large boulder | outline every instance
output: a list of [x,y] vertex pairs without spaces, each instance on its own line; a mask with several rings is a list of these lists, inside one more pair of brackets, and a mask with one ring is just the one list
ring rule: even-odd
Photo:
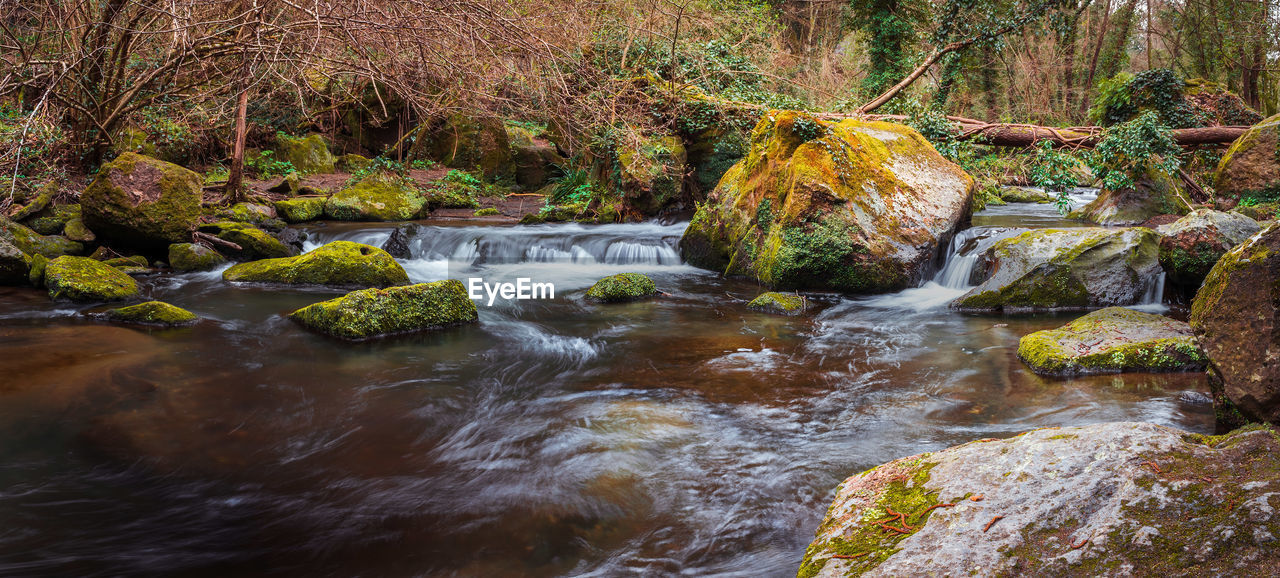
[[1184,371],[1203,370],[1207,359],[1198,346],[1187,323],[1162,316],[1120,307],[1111,307],[1087,314],[1059,328],[1034,332],[1021,338],[1017,353],[1037,374],[1062,375],[1140,371]]
[[1073,213],[1070,217],[1082,219],[1102,225],[1119,226],[1127,226],[1140,224],[1157,215],[1183,215],[1188,213],[1191,209],[1182,193],[1183,187],[1176,177],[1152,169],[1144,178],[1138,179],[1133,187],[1117,190],[1103,189],[1096,199]]
[[277,160],[290,162],[296,170],[304,174],[323,173],[333,173],[335,169],[336,159],[329,149],[328,144],[322,135],[312,134],[305,137],[293,137],[279,132],[276,139],[275,156]]
[[159,249],[174,243],[188,241],[201,211],[203,180],[199,174],[176,165],[133,153],[126,153],[102,167],[93,181],[81,196],[83,222],[97,234],[119,243],[140,248]]
[[934,453],[899,459],[845,479],[805,555],[797,576],[804,578],[853,576],[869,573],[879,576],[994,576],[1159,575],[1232,576],[1272,575],[1280,560],[1275,541],[1280,532],[1280,442],[1274,432],[1256,428],[1213,437],[1193,434],[1150,423],[1106,423],[1080,427],[1039,429],[1006,440],[979,440]]
[[62,256],[49,261],[44,270],[44,282],[52,299],[68,299],[73,301],[90,302],[116,301],[135,297],[140,293],[136,283],[130,276],[107,264],[86,257]]
[[1228,209],[1235,206],[1241,199],[1252,198],[1263,200],[1273,200],[1280,195],[1280,147],[1277,136],[1280,131],[1280,115],[1275,115],[1254,126],[1231,145],[1220,161],[1215,171],[1213,180],[1219,208]]
[[434,329],[479,321],[475,303],[469,298],[465,286],[458,280],[449,280],[383,289],[368,289],[351,292],[345,296],[307,306],[291,313],[289,317],[314,331],[340,338],[358,340]]
[[631,209],[645,215],[654,215],[680,198],[686,167],[686,150],[680,138],[673,135],[645,136],[638,141],[619,146],[617,152],[620,181],[625,204]]
[[1173,223],[1157,227],[1157,232],[1161,235],[1159,259],[1170,281],[1183,286],[1198,287],[1210,270],[1225,253],[1261,230],[1261,226],[1251,218],[1238,213],[1229,213],[1205,209],[1198,209]]
[[1053,202],[1054,198],[1046,190],[1039,188],[1024,186],[1006,186],[1000,188],[999,193],[1001,200],[1007,203],[1046,203]]
[[1034,230],[996,243],[982,255],[980,265],[985,267],[988,275],[985,281],[955,301],[952,307],[970,311],[996,311],[1077,310],[1141,303],[1155,283],[1161,270],[1158,261],[1158,237],[1153,230],[1135,227],[1122,229],[1092,228]]
[[316,220],[323,216],[327,199],[322,197],[303,197],[294,199],[275,201],[274,206],[279,217],[288,223],[301,223]]
[[75,242],[63,237],[54,235],[41,235],[29,228],[0,216],[0,234],[20,250],[30,256],[37,255],[42,255],[50,259],[65,255],[79,255],[83,253],[84,247],[81,243]]
[[419,190],[411,183],[393,174],[374,173],[355,184],[342,190],[328,198],[324,207],[325,214],[332,219],[351,221],[404,221],[416,218],[422,211],[426,201]]
[[755,126],[749,154],[729,170],[693,218],[680,243],[686,259],[690,264],[732,275],[743,275],[779,288],[835,290],[858,293],[890,292],[913,286],[928,273],[939,246],[966,218],[975,182],[959,167],[943,158],[917,131],[903,125],[847,119],[838,123],[822,121],[799,111],[771,111]]
[[477,171],[491,179],[513,177],[515,166],[511,158],[511,146],[506,128],[500,120],[489,118],[471,118],[454,114],[429,125],[419,137],[414,149],[429,158],[449,167]]
[[526,190],[536,190],[546,185],[555,175],[559,167],[565,166],[567,162],[555,145],[530,129],[516,125],[507,125],[506,130],[511,151],[512,162],[515,168],[514,177],[515,183]]
[[1230,427],[1249,421],[1280,422],[1280,363],[1275,362],[1280,356],[1280,227],[1273,225],[1225,254],[1211,270],[1193,301],[1190,323],[1200,345],[1209,358],[1210,384],[1220,425]]
[[278,218],[276,209],[272,206],[254,203],[242,202],[220,210],[216,213],[219,218],[229,221],[250,224],[260,228],[279,231],[287,224]]
[[408,283],[408,276],[402,266],[388,253],[378,248],[348,241],[334,241],[305,254],[295,257],[267,259],[234,265],[223,272],[224,280],[234,282],[249,282],[320,285],[348,287],[386,287]]

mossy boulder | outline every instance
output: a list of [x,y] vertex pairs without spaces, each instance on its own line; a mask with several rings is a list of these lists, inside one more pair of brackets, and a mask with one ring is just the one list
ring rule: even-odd
[[117,301],[136,297],[139,293],[139,289],[135,281],[128,275],[107,264],[86,257],[62,256],[49,261],[44,271],[44,282],[52,299],[68,299],[73,301],[88,302]]
[[686,170],[686,153],[684,145],[679,137],[672,135],[643,136],[638,142],[628,142],[618,147],[617,154],[623,199],[627,207],[643,215],[655,215],[679,199]]
[[1280,363],[1274,363],[1280,356],[1280,242],[1280,226],[1272,225],[1225,254],[1211,270],[1197,293],[1192,305],[1190,324],[1202,348],[1209,357],[1210,384],[1220,426],[1231,427],[1250,421],[1280,422]]
[[454,113],[423,128],[424,133],[419,136],[415,151],[447,167],[477,171],[489,179],[513,178],[515,166],[512,160],[510,143],[506,128],[502,121],[491,118],[472,118]]
[[66,227],[70,221],[81,219],[81,206],[76,202],[75,204],[60,204],[47,206],[27,219],[24,224],[38,233],[44,235],[54,235],[65,234]]
[[198,321],[199,317],[190,311],[159,301],[148,301],[140,304],[108,310],[102,315],[106,320],[123,323],[172,327],[192,325]]
[[263,204],[242,202],[216,212],[218,218],[230,221],[250,224],[260,228],[278,231],[284,227],[285,223],[279,219],[275,207]]
[[211,234],[221,239],[237,245],[240,249],[236,249],[228,247],[224,249],[227,255],[238,260],[250,260],[289,257],[296,254],[293,249],[271,234],[251,224],[229,221],[220,221],[199,225],[200,232]]
[[67,221],[63,229],[63,234],[68,240],[83,243],[91,243],[97,240],[97,235],[85,225],[81,217],[78,216]]
[[764,312],[785,315],[796,315],[802,312],[806,307],[807,301],[803,296],[793,293],[767,292],[758,296],[748,303],[748,308]]
[[1274,512],[1280,485],[1280,435],[1265,429],[1244,429],[1225,436],[1203,436],[1149,423],[1122,422],[1036,430],[1003,440],[983,439],[932,453],[902,458],[847,478],[836,490],[836,496],[804,555],[798,578],[858,576],[1048,576],[1161,575],[1232,576],[1270,575],[1280,562],[1275,540],[1280,534],[1280,517]]
[[171,244],[168,251],[168,259],[170,267],[176,272],[204,271],[211,270],[227,262],[226,258],[217,251],[203,245],[189,243]]
[[523,126],[507,124],[506,129],[514,170],[514,179],[516,184],[526,190],[536,190],[546,185],[557,173],[557,167],[566,166],[566,160],[559,152],[556,146],[534,131]]
[[0,232],[0,285],[20,285],[27,282],[32,258],[20,249],[12,242],[12,238]]
[[327,198],[317,197],[306,197],[279,201],[274,204],[278,216],[288,223],[301,223],[316,220],[324,215]]
[[291,313],[289,317],[313,331],[349,340],[359,340],[428,330],[479,321],[477,309],[461,281],[450,279],[442,281],[381,289],[367,289],[355,291],[341,297],[307,306]]
[[133,153],[126,153],[102,167],[95,178],[82,195],[81,202],[84,223],[97,234],[120,244],[149,249],[161,249],[171,244],[188,240],[201,213],[203,179],[199,174],[176,165]]
[[[43,211],[50,206],[59,191],[59,187],[57,181],[50,181],[42,185],[35,195],[28,198],[26,204],[20,207],[9,216],[13,221],[21,221],[30,218]],[[46,234],[55,234],[53,233],[43,233]]]
[[28,281],[33,287],[44,288],[44,280],[45,270],[49,261],[46,257],[37,254],[31,257],[30,264],[30,269],[27,277]]
[[324,137],[318,134],[313,134],[302,137],[294,137],[279,132],[277,136],[274,156],[277,160],[290,162],[297,171],[306,174],[331,173],[335,171],[336,159],[329,149],[328,144]]
[[373,160],[358,154],[343,154],[337,158],[336,168],[339,170],[352,173],[367,169],[373,164]]
[[1051,229],[1036,230],[996,242],[981,258],[985,281],[952,303],[953,308],[969,311],[1006,311],[1078,310],[1141,303],[1160,273],[1158,237],[1151,229],[1133,227],[1118,229],[1105,228]]
[[1229,210],[1244,199],[1273,200],[1280,196],[1280,146],[1277,141],[1280,130],[1280,115],[1275,115],[1260,122],[1234,141],[1220,161],[1215,171],[1213,178],[1217,207]]
[[648,276],[637,273],[622,273],[600,279],[587,290],[586,299],[600,303],[611,303],[633,301],[649,298],[658,294],[655,284]]
[[1207,359],[1198,346],[1187,323],[1161,316],[1120,307],[1112,307],[1089,313],[1059,328],[1035,332],[1021,338],[1017,354],[1037,374],[1058,375],[1134,372],[1199,371],[1204,369]]
[[1021,186],[1008,186],[1000,188],[999,193],[1001,200],[1007,203],[1046,203],[1051,202],[1055,199],[1048,192],[1043,189]]
[[1280,202],[1266,202],[1257,204],[1237,204],[1231,212],[1240,214],[1250,218],[1258,222],[1274,221],[1280,213]]
[[1161,234],[1159,260],[1170,281],[1186,287],[1198,287],[1210,270],[1225,253],[1261,230],[1261,226],[1253,219],[1238,213],[1228,213],[1206,209],[1198,209],[1173,223],[1158,227],[1157,232]]
[[49,258],[54,258],[65,255],[81,255],[84,251],[84,245],[56,235],[41,235],[27,227],[4,218],[0,216],[0,235],[6,238],[20,250],[28,255],[34,255],[39,254]]
[[408,283],[408,276],[402,266],[388,253],[378,248],[348,241],[334,241],[305,254],[296,257],[267,259],[234,265],[223,272],[223,279],[232,282],[248,282],[320,285],[347,287],[386,287]]
[[917,131],[903,125],[850,119],[835,123],[823,121],[798,111],[771,111],[755,126],[748,155],[728,171],[695,214],[680,243],[685,259],[694,266],[755,279],[779,289],[810,289],[865,293],[892,292],[916,285],[930,269],[940,242],[966,220],[975,182],[961,168],[942,157]]
[[1133,187],[1117,190],[1103,189],[1095,200],[1074,212],[1070,216],[1103,225],[1116,226],[1126,226],[1140,224],[1157,215],[1186,215],[1191,209],[1183,194],[1183,187],[1176,177],[1156,170],[1150,170],[1144,178],[1138,180]]
[[351,221],[404,221],[416,218],[422,211],[426,201],[419,190],[411,183],[395,175],[383,173],[375,173],[329,197],[324,206],[324,213],[331,219]]

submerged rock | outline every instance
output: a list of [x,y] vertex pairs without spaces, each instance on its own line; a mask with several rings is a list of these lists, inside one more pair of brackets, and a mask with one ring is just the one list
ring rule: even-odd
[[1198,371],[1204,369],[1207,359],[1198,346],[1187,323],[1161,316],[1119,307],[1112,307],[1090,313],[1056,329],[1035,332],[1021,338],[1017,355],[1038,374],[1061,375],[1139,371]]
[[1158,227],[1157,232],[1161,234],[1159,260],[1170,280],[1177,284],[1194,287],[1198,287],[1210,270],[1225,253],[1261,230],[1261,226],[1254,220],[1241,214],[1199,209],[1173,223]]
[[1173,214],[1185,216],[1191,209],[1182,194],[1182,186],[1176,177],[1152,169],[1146,177],[1138,180],[1134,187],[1114,191],[1105,189],[1101,191],[1096,199],[1077,211],[1073,212],[1071,216],[1103,225],[1118,226],[1127,226],[1140,224],[1155,216]]
[[1275,295],[1280,282],[1280,226],[1272,225],[1224,255],[1209,273],[1193,301],[1190,324],[1209,360],[1210,384],[1220,426],[1231,427],[1254,420],[1280,424],[1280,364],[1274,361],[1280,357],[1280,302]]
[[1214,174],[1214,187],[1219,208],[1230,209],[1243,199],[1274,200],[1280,193],[1280,115],[1274,115],[1255,125],[1232,144],[1219,162]]
[[788,315],[796,315],[803,311],[807,305],[806,300],[803,296],[793,293],[767,292],[758,296],[749,303],[748,308],[764,312]]
[[980,440],[940,451],[897,460],[846,479],[803,558],[799,578],[850,576],[1011,575],[1227,575],[1240,576],[1269,574],[1280,562],[1280,551],[1272,542],[1280,533],[1280,517],[1273,514],[1280,501],[1280,439],[1270,430],[1241,430],[1226,436],[1202,436],[1148,423],[1107,423],[1081,427],[1040,429],[1005,440]]
[[45,268],[44,283],[48,289],[51,298],[86,302],[123,300],[135,297],[139,292],[136,282],[128,275],[107,264],[85,257],[63,256],[50,261]]
[[296,257],[268,259],[234,265],[222,273],[225,281],[341,286],[382,287],[405,284],[409,279],[403,267],[388,253],[375,247],[347,241],[334,241],[305,254]]
[[654,283],[648,276],[637,273],[622,273],[600,279],[587,290],[586,295],[588,300],[603,303],[609,303],[633,301],[655,296],[658,292]]
[[327,197],[308,197],[277,201],[274,205],[278,215],[285,221],[289,223],[301,223],[316,220],[323,216]]
[[477,309],[460,280],[450,280],[381,289],[369,289],[354,291],[342,297],[307,306],[291,313],[290,318],[315,331],[343,339],[358,340],[439,328],[478,321]]
[[81,197],[83,222],[95,232],[113,241],[141,248],[159,248],[188,240],[201,212],[203,178],[199,174],[176,165],[133,153],[124,153],[115,160],[104,165]]
[[1160,272],[1157,237],[1153,230],[1142,228],[1109,229],[1101,228],[1079,228],[1062,230],[1046,229],[1030,231],[995,243],[982,257],[990,273],[987,280],[956,300],[952,307],[962,310],[987,311],[1075,310],[1140,303]]
[[374,173],[361,181],[329,197],[324,206],[324,213],[332,219],[354,221],[404,221],[416,218],[422,210],[426,203],[420,191],[409,183],[395,175],[380,173]]
[[892,123],[846,120],[832,124],[795,111],[771,111],[756,125],[748,155],[729,170],[696,213],[680,242],[685,258],[690,264],[732,275],[744,275],[778,288],[835,290],[858,293],[890,292],[913,286],[924,276],[937,252],[939,241],[954,231],[966,218],[973,191],[973,178],[937,153],[921,135],[909,127]]
[[178,272],[205,271],[213,269],[227,262],[226,258],[214,249],[201,245],[189,243],[171,244],[168,253],[168,259],[171,268]]
[[151,301],[135,305],[110,310],[103,314],[105,319],[117,322],[171,327],[191,325],[198,321],[199,317],[187,310],[159,301]]

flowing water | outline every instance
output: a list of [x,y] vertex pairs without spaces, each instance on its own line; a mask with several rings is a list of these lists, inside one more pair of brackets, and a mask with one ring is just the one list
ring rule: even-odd
[[[796,318],[750,312],[744,304],[764,289],[681,264],[676,245],[685,224],[549,225],[518,227],[428,226],[402,262],[416,282],[457,276],[524,277],[556,283],[555,299],[481,304],[479,325],[355,345],[307,333],[282,314],[339,293],[316,289],[228,286],[216,272],[146,278],[146,293],[199,313],[206,321],[190,329],[150,331],[99,324],[31,289],[0,290],[0,539],[0,575],[190,574],[549,576],[675,575],[792,576],[838,484],[849,475],[894,458],[1038,427],[1137,419],[1208,433],[1213,417],[1200,374],[1135,374],[1050,380],[1030,373],[1014,355],[1020,335],[1065,323],[1070,315],[979,316],[950,312],[946,304],[965,290],[978,251],[1027,227],[1067,226],[1048,205],[1011,205],[982,212],[954,242],[936,278],[922,287],[873,298],[815,297],[817,312]],[[667,295],[654,301],[604,306],[584,302],[581,289],[618,270],[648,273]],[[390,235],[386,225],[330,225],[311,228],[312,244],[344,238],[378,245]]]

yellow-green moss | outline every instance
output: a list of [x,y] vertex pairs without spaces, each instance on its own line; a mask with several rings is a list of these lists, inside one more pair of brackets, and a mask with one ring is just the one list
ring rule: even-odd
[[253,225],[231,221],[220,221],[213,223],[199,225],[199,229],[203,232],[215,235],[219,238],[240,246],[239,250],[228,248],[229,254],[238,259],[246,260],[250,259],[279,258],[293,256],[295,252],[273,235]]
[[62,256],[50,261],[45,268],[44,281],[51,298],[86,302],[123,300],[134,297],[140,293],[136,282],[127,275],[108,265],[86,257]]
[[83,221],[95,233],[124,244],[149,248],[163,248],[170,244],[188,240],[201,211],[203,178],[198,174],[174,164],[132,153],[126,153],[102,167],[81,198]]
[[118,322],[150,325],[171,326],[180,326],[194,324],[199,318],[193,312],[159,301],[150,301],[135,305],[109,310],[104,315],[106,319]]
[[478,313],[475,305],[468,296],[465,287],[459,280],[450,280],[384,289],[368,289],[351,292],[345,296],[307,306],[291,313],[290,318],[315,331],[343,339],[358,340],[425,330],[465,323],[475,323],[478,319]]
[[168,251],[169,266],[177,272],[204,271],[214,269],[228,260],[215,250],[205,246],[190,243],[172,244]]
[[652,280],[645,275],[637,273],[622,273],[600,279],[588,289],[586,296],[589,300],[604,303],[632,301],[651,297],[657,294],[656,286]]
[[381,249],[367,245],[345,241],[334,241],[301,256],[285,258],[268,259],[235,265],[223,272],[223,279],[232,282],[251,282],[340,286],[383,287],[408,283],[408,276],[402,266],[389,254]]
[[305,174],[334,172],[336,159],[329,150],[328,145],[323,136],[316,134],[309,135],[305,137],[294,137],[283,134],[277,134],[275,158],[281,161],[289,161],[296,170]]
[[787,315],[794,315],[800,313],[806,306],[806,300],[803,296],[793,293],[765,292],[754,299],[748,304],[748,308],[762,311]]
[[422,211],[426,201],[416,187],[395,175],[380,173],[374,173],[361,181],[329,197],[324,206],[324,212],[328,217],[339,220],[358,221],[404,221],[416,218]]
[[283,220],[289,223],[300,223],[315,220],[323,216],[327,198],[317,197],[307,197],[278,201],[274,203],[278,214]]

